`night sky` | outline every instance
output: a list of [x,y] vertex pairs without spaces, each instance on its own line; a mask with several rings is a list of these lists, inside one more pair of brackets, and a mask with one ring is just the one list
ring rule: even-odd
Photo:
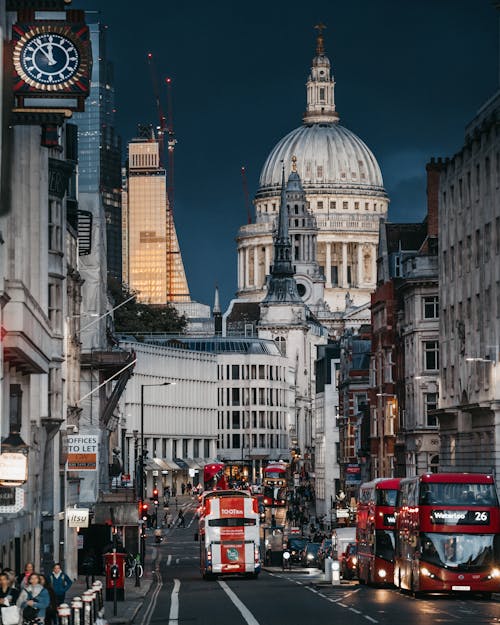
[[235,239],[239,226],[247,222],[240,168],[245,164],[251,199],[256,192],[260,170],[268,154],[278,140],[301,123],[306,100],[305,84],[315,49],[314,23],[325,22],[325,45],[336,81],[336,104],[341,124],[359,135],[378,159],[390,200],[389,219],[396,221],[420,221],[425,215],[425,165],[431,156],[451,156],[463,145],[464,128],[481,105],[498,87],[498,15],[490,0],[366,0],[306,2],[295,0],[188,2],[179,0],[144,2],[129,0],[73,0],[72,7],[99,10],[108,30],[108,57],[114,62],[118,130],[125,145],[135,135],[137,123],[157,123],[155,99],[146,57],[152,51],[160,78],[173,77],[174,126],[178,142],[175,165],[175,219],[192,298],[212,305],[215,283],[220,286],[223,308],[235,294],[237,265]]

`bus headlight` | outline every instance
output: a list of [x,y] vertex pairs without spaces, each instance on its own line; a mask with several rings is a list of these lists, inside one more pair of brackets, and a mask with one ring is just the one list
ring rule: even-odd
[[496,568],[493,568],[490,573],[490,577],[493,578],[499,578],[500,576],[500,569]]
[[351,561],[354,566],[357,564],[357,557],[353,557]]
[[379,569],[377,573],[380,578],[385,579],[385,578],[387,574],[385,570],[386,569]]
[[420,573],[423,575],[432,579],[436,576],[425,567],[421,567],[420,569]]
[[314,555],[311,553],[310,552],[307,556],[308,561],[309,560],[313,560],[314,559]]

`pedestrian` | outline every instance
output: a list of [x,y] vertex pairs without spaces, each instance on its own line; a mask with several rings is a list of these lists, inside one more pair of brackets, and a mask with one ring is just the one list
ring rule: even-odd
[[0,607],[6,607],[11,606],[15,604],[19,595],[19,591],[14,587],[13,587],[8,575],[5,571],[0,574]]
[[16,604],[20,609],[22,614],[22,620],[23,624],[33,623],[37,625],[44,625],[46,610],[50,603],[50,596],[46,588],[41,585],[39,575],[33,572],[28,578],[27,583],[21,591]]
[[46,611],[44,622],[44,625],[56,625],[58,621],[57,616],[58,618],[57,608],[59,604],[57,603],[57,599],[54,588],[48,579],[42,574],[40,574],[40,582],[42,586],[46,589],[49,594],[50,600],[49,606],[47,606]]
[[55,563],[53,567],[52,573],[50,575],[49,580],[54,592],[56,598],[57,606],[58,606],[65,602],[65,597],[66,593],[71,587],[73,582],[69,577],[62,569],[60,563]]
[[18,582],[18,588],[21,590],[28,585],[30,576],[34,571],[34,566],[32,562],[27,562],[24,569],[24,573],[19,575],[17,580]]
[[86,586],[87,590],[90,589],[91,581],[93,584],[95,580],[96,568],[96,561],[94,551],[95,550],[91,549],[84,555],[81,566],[82,571],[85,575],[86,579]]
[[184,515],[182,509],[180,509],[178,513],[177,522],[178,527],[185,527],[185,520]]
[[181,485],[181,492],[183,496],[185,494],[186,486],[184,482],[182,482]]

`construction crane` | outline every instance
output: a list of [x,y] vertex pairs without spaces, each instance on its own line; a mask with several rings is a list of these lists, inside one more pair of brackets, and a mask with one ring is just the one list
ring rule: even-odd
[[250,224],[252,223],[252,218],[251,214],[250,201],[247,182],[246,175],[246,171],[245,166],[241,166],[241,171],[243,191],[245,200],[245,205],[247,212],[247,223]]
[[[174,285],[175,255],[181,253],[176,244],[174,222],[174,149],[177,142],[174,132],[172,106],[172,79],[168,77],[165,81],[167,86],[167,108],[168,121],[164,113],[161,101],[161,95],[159,87],[158,75],[155,68],[153,54],[149,52],[147,56],[156,104],[159,122],[158,131],[159,153],[160,166],[166,169],[167,188],[166,221],[167,256],[166,260],[167,278],[167,302],[174,302]],[[166,145],[167,147],[168,161],[167,168],[165,161],[165,135],[167,138]]]

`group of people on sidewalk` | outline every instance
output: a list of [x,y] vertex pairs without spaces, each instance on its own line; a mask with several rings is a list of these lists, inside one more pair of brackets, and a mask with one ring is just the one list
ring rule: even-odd
[[60,604],[65,602],[66,594],[72,585],[72,581],[61,568],[60,563],[55,563],[50,574],[46,575],[35,572],[33,563],[28,562],[24,568],[24,572],[18,575],[10,568],[4,568],[0,563],[0,618],[2,625],[30,624],[35,625],[57,625],[57,609]]

